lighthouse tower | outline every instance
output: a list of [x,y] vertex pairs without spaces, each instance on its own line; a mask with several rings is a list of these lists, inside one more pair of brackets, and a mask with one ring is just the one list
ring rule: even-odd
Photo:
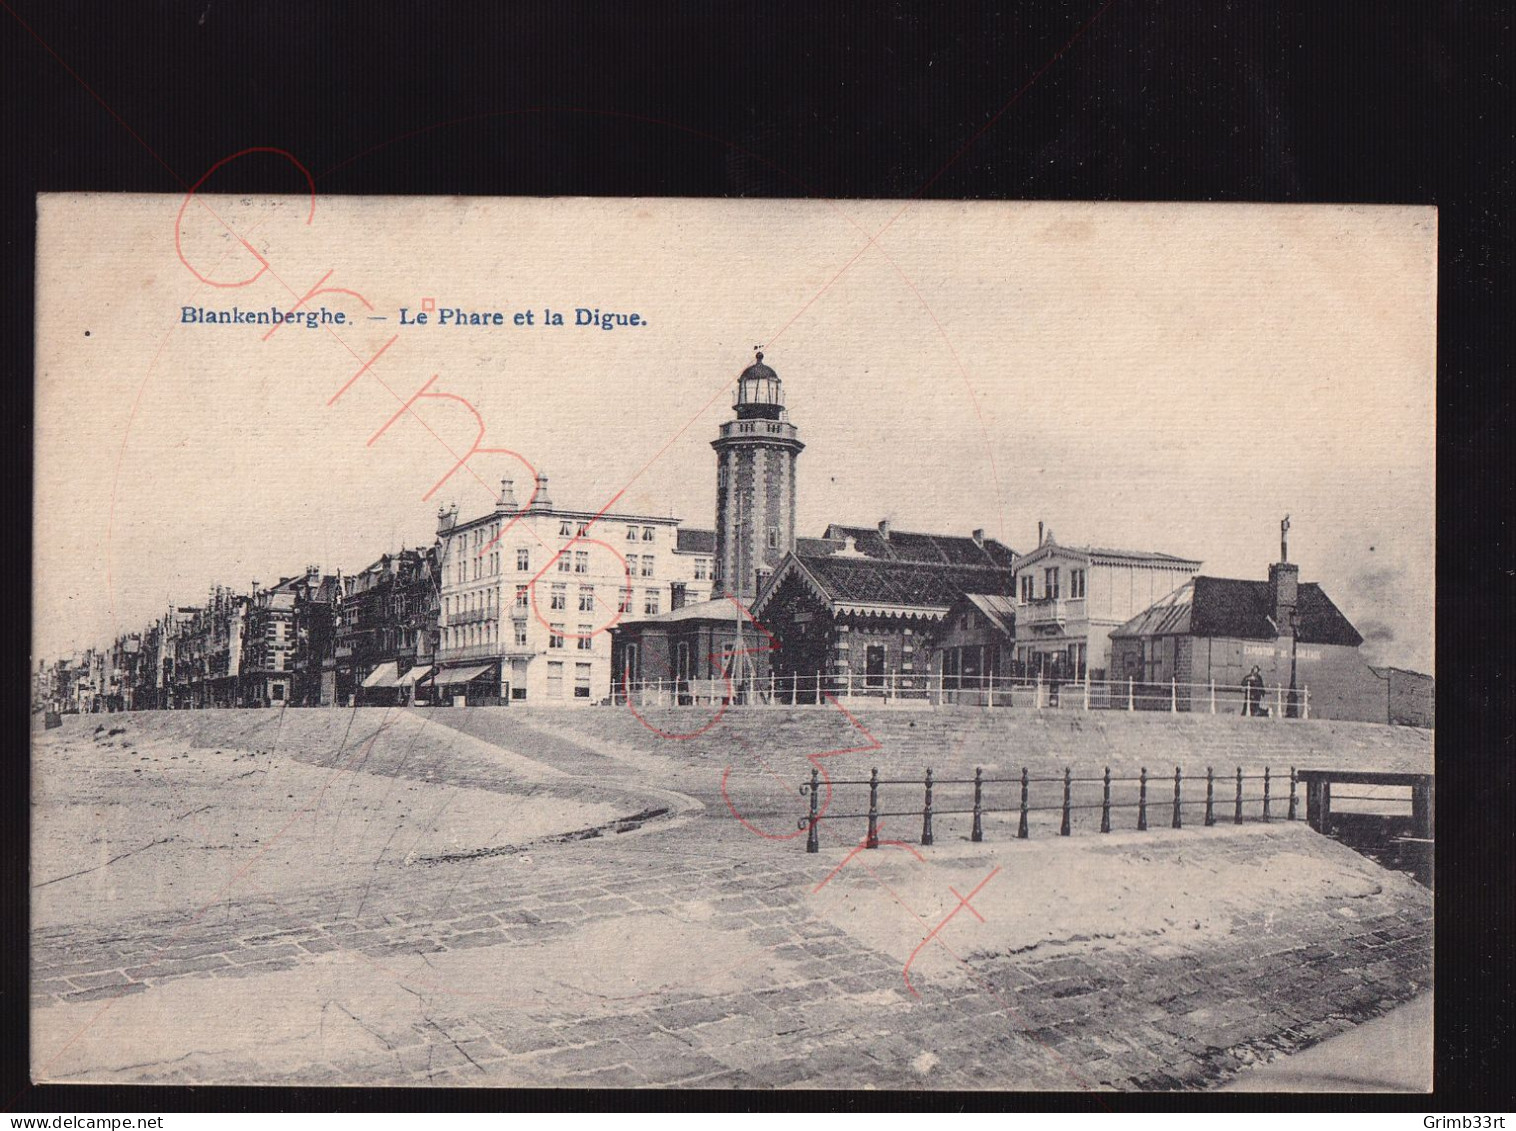
[[714,594],[734,596],[745,604],[752,603],[762,583],[795,544],[796,508],[796,461],[805,445],[798,440],[796,427],[788,421],[780,378],[758,351],[755,361],[739,377],[734,398],[734,419],[722,424],[719,437],[711,443],[717,454],[717,495]]

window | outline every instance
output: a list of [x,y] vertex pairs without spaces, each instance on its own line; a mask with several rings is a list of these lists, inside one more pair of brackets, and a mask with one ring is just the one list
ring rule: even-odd
[[566,609],[566,585],[562,584],[554,584],[551,589],[550,608],[553,610],[562,610]]
[[640,575],[644,577],[652,577],[654,574],[655,556],[651,555],[642,555]]
[[579,588],[579,602],[578,607],[580,612],[592,612],[594,609],[594,590],[592,586],[585,586],[581,585]]
[[1044,570],[1045,577],[1044,596],[1050,599],[1055,599],[1059,597],[1059,567],[1051,567]]
[[271,697],[273,701],[283,701],[285,689],[283,684],[275,684],[272,686]]
[[529,607],[529,586],[517,584],[515,588],[515,608],[523,610]]
[[563,537],[571,536],[572,526],[569,520],[562,520],[560,523],[559,534]]
[[644,615],[657,615],[659,612],[659,591],[655,589],[645,590]]
[[727,468],[724,462],[718,469],[718,488],[725,488],[727,484]]
[[593,635],[594,627],[590,624],[580,624],[578,627],[577,640],[578,650],[584,651],[588,651],[592,650],[593,644]]
[[618,603],[618,613],[625,614],[630,612],[633,599],[631,588],[624,588],[619,590]]
[[514,646],[518,648],[523,648],[527,646],[527,622],[523,620],[514,622],[514,635],[513,633]]
[[768,544],[769,548],[777,548],[779,544],[779,535],[778,528],[772,526],[768,528]]
[[576,532],[578,536],[584,536],[588,534],[589,526],[588,522],[579,522],[577,525]]
[[709,576],[709,560],[701,558],[696,560],[695,564],[694,575],[695,580],[707,580]]
[[1021,576],[1020,580],[1021,584],[1021,603],[1028,603],[1034,599],[1034,591],[1035,579],[1033,575],[1029,573]]
[[549,649],[562,649],[564,646],[564,624],[555,623],[550,625]]
[[573,572],[583,574],[588,572],[588,559],[589,555],[588,551],[581,550],[574,551]]
[[642,531],[642,542],[651,542],[655,540],[656,534],[655,528],[649,527],[644,527]]
[[572,566],[571,555],[569,551],[562,551],[557,558],[559,572],[571,572]]
[[587,663],[576,663],[575,668],[575,677],[574,698],[590,699],[590,681],[591,665]]
[[627,527],[626,540],[635,542],[638,538],[638,527]]
[[547,693],[550,698],[563,698],[564,663],[560,662],[548,662]]
[[1083,598],[1086,594],[1085,583],[1085,569],[1071,569],[1070,574],[1070,591],[1069,595],[1071,599]]
[[525,571],[530,569],[530,553],[529,548],[517,548],[516,555],[517,567],[518,571]]

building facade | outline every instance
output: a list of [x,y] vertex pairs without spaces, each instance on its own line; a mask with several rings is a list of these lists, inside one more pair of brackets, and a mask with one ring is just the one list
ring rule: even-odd
[[784,407],[782,383],[775,371],[764,363],[762,352],[739,377],[734,397],[734,419],[721,425],[719,437],[710,443],[717,455],[717,500],[714,545],[714,596],[734,596],[747,607],[785,556],[795,548],[797,460],[804,446]]
[[[1012,702],[1007,678],[1014,668],[1016,606],[1014,598],[1008,595],[968,592],[958,600],[928,636],[931,664],[943,702],[976,705],[997,701],[1003,704]],[[999,700],[992,699],[992,693],[999,693]]]
[[1050,530],[1044,537],[1039,530],[1039,546],[1015,562],[1015,675],[1055,680],[1103,679],[1110,667],[1110,635],[1113,630],[1197,573],[1201,562],[1160,553],[1058,545]]
[[1156,687],[1163,693],[1150,698],[1158,707],[1169,709],[1171,682],[1178,687],[1171,695],[1179,710],[1211,711],[1213,685],[1222,711],[1239,712],[1241,682],[1256,665],[1269,693],[1263,706],[1291,717],[1305,713],[1305,690],[1309,690],[1309,717],[1389,723],[1390,690],[1358,653],[1363,638],[1318,584],[1298,582],[1298,567],[1283,560],[1270,567],[1268,581],[1196,576],[1112,632],[1112,678]]
[[418,685],[417,695],[434,702],[525,703],[561,706],[587,705],[609,700],[611,689],[611,625],[632,617],[656,616],[672,608],[677,584],[685,600],[712,573],[712,559],[700,549],[711,542],[695,535],[681,541],[678,518],[633,514],[604,514],[556,507],[549,496],[547,476],[539,475],[534,493],[524,506],[517,501],[512,481],[505,480],[494,511],[461,523],[455,507],[438,513],[438,563],[441,581],[436,671]]
[[934,629],[968,592],[1010,598],[1014,552],[977,531],[969,538],[896,532],[883,523],[860,542],[849,527],[831,525],[826,549],[807,548],[788,555],[755,602],[752,616],[774,640],[767,657],[776,687],[793,687],[799,701],[814,702],[818,688],[828,693],[883,694],[906,690],[925,694],[932,686],[930,643]]

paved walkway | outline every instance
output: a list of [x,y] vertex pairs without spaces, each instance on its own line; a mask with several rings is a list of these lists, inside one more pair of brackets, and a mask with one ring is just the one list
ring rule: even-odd
[[1221,1090],[1263,1092],[1430,1092],[1433,1084],[1433,995],[1429,992],[1376,1019],[1369,1020],[1354,1029],[1298,1052],[1243,1072]]
[[[33,1070],[40,1079],[103,1082],[507,1085],[878,1088],[1167,1089],[1210,1087],[1248,1066],[1349,1030],[1430,982],[1431,899],[1405,881],[1376,881],[1371,864],[1297,826],[1245,826],[976,845],[941,842],[931,850],[884,848],[827,879],[846,857],[836,845],[809,857],[798,840],[767,840],[715,808],[576,840],[504,846],[498,854],[377,864],[356,875],[251,868],[228,897],[197,911],[120,916],[113,924],[64,923],[33,932]],[[440,758],[426,772],[440,784],[483,789],[486,771]],[[541,745],[546,760],[569,771],[604,755],[565,739]],[[598,787],[637,776],[618,766],[595,765]],[[940,933],[931,929],[958,910],[948,892],[975,900]],[[1307,897],[1289,889],[1315,867],[1318,879]],[[993,866],[1001,876],[976,899],[971,890]]]

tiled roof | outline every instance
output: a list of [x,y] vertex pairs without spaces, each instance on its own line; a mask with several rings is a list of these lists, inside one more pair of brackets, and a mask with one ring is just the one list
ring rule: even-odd
[[1015,555],[1011,549],[992,539],[976,542],[972,537],[928,534],[891,530],[887,539],[876,527],[854,527],[832,524],[825,530],[826,538],[834,542],[850,537],[854,539],[855,549],[868,557],[894,561],[923,562],[962,566],[1009,566],[1014,563]]
[[796,559],[815,579],[832,601],[843,604],[885,605],[945,609],[951,606],[967,592],[1010,594],[1014,579],[1010,570],[981,566],[958,566],[908,561],[894,561],[834,554],[820,555],[796,555]]
[[[1233,637],[1247,639],[1274,639],[1279,634],[1272,620],[1275,608],[1273,588],[1269,582],[1198,576],[1112,632],[1111,636],[1186,635],[1205,637]],[[1317,583],[1300,583],[1297,592],[1297,641],[1306,644],[1336,644],[1356,647],[1362,643],[1361,636]]]
[[676,551],[681,552],[707,554],[715,554],[715,530],[679,527],[676,536]]
[[621,621],[612,629],[633,628],[698,620],[720,620],[734,623],[741,615],[730,599],[724,597],[687,605],[661,613],[632,620],[628,619]]
[[969,593],[965,596],[990,622],[995,628],[1009,636],[1014,634],[1015,610],[1016,606],[1013,598],[1007,595],[997,594]]
[[843,543],[839,541],[834,541],[824,538],[802,537],[796,538],[796,550],[798,554],[810,556],[831,554],[843,548]]

